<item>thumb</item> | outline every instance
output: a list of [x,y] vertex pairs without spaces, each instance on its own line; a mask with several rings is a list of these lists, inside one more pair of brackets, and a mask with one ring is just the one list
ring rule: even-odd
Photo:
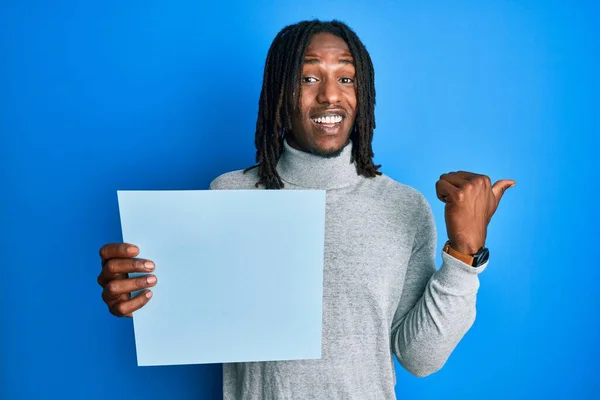
[[492,187],[492,191],[497,201],[499,202],[503,195],[506,190],[507,189],[512,187],[515,186],[516,182],[512,180],[500,180],[495,183],[494,183]]

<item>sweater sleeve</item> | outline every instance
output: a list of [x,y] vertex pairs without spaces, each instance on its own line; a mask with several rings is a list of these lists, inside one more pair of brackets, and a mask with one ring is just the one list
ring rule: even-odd
[[402,366],[414,375],[422,377],[434,373],[442,367],[458,343],[470,328],[475,320],[476,308],[476,296],[479,286],[478,274],[482,272],[487,264],[474,268],[442,252],[442,265],[437,271],[435,258],[436,246],[436,236],[434,219],[429,205],[424,198],[420,197],[420,211],[415,222],[418,228],[407,270],[402,294],[393,320],[391,334],[393,350]]

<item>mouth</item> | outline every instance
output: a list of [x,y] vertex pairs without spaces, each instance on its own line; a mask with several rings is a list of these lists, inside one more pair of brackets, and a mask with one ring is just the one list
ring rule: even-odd
[[336,134],[340,126],[345,118],[345,115],[339,112],[331,112],[315,115],[310,118],[313,123],[319,128],[327,133],[332,134]]

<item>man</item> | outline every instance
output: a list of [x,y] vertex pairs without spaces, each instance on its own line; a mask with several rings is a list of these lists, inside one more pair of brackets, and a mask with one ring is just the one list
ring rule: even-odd
[[[425,376],[439,370],[474,321],[476,295],[479,285],[478,274],[486,267],[488,253],[484,246],[488,224],[504,191],[515,182],[503,179],[492,186],[488,177],[466,172],[445,173],[436,184],[437,196],[445,205],[448,240],[442,255],[443,263],[438,271],[435,265],[436,234],[431,209],[420,193],[385,176],[373,162],[372,142],[375,98],[373,66],[368,52],[352,30],[341,22],[304,21],[284,28],[274,40],[267,56],[256,129],[257,166],[221,175],[211,183],[211,189],[287,189],[310,188],[327,190],[323,308],[323,352],[321,360],[307,360],[227,364],[223,366],[224,398],[232,399],[393,399],[395,386],[394,353],[405,369],[418,376]],[[152,261],[136,259],[138,248],[127,244],[108,244],[100,250],[103,266],[97,282],[104,288],[103,299],[116,316],[130,316],[149,301],[157,277],[127,279],[127,272],[153,272]],[[140,289],[144,290],[132,299],[129,293]],[[274,237],[267,246],[277,245]],[[240,327],[240,341],[243,337],[244,327]]]

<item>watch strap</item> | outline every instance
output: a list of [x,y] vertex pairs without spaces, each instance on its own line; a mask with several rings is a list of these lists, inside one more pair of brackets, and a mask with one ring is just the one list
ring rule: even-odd
[[443,249],[444,252],[464,263],[470,266],[473,266],[474,262],[474,257],[471,255],[465,254],[454,249],[450,246],[450,241],[447,241]]

